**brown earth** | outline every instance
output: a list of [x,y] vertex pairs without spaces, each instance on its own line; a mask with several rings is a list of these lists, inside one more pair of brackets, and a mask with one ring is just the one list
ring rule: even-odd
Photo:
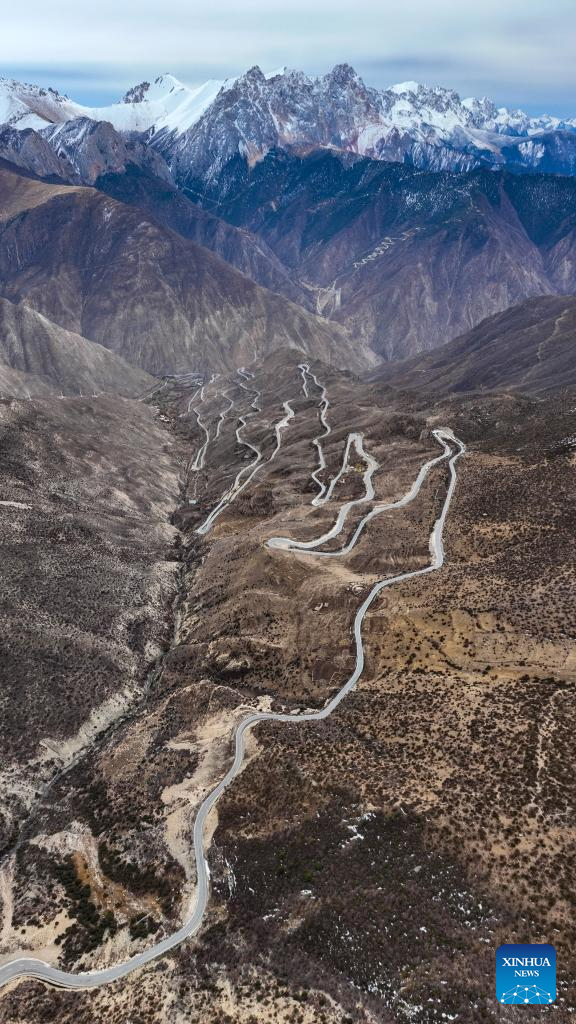
[[155,383],[154,378],[133,366],[103,346],[65,330],[22,304],[17,305],[0,297],[0,395],[23,398],[44,395],[98,394],[104,391],[114,394],[135,397],[152,388]]
[[[421,464],[439,449],[429,434],[433,426],[451,426],[467,444],[446,529],[447,562],[441,572],[399,584],[380,595],[365,621],[366,669],[356,689],[323,723],[261,725],[255,732],[245,769],[220,802],[209,858],[213,889],[208,915],[199,937],[120,984],[91,993],[52,992],[33,982],[0,993],[0,1010],[9,1021],[196,1021],[378,1022],[515,1021],[517,1011],[500,1007],[494,998],[493,957],[501,941],[551,941],[558,950],[559,995],[554,1020],[570,1020],[575,937],[571,885],[574,851],[571,705],[576,674],[573,651],[574,478],[576,463],[570,441],[574,395],[538,401],[511,395],[433,399],[364,383],[317,365],[330,400],[326,480],[339,468],[347,433],[358,429],[381,466],[375,477],[377,501],[396,499],[409,488]],[[312,384],[308,400],[294,359],[275,355],[241,389],[234,379],[216,379],[187,409],[193,393],[164,389],[159,416],[138,407],[173,443],[182,467],[183,495],[172,504],[180,568],[173,634],[141,703],[96,742],[85,742],[75,763],[30,814],[1,891],[13,925],[3,931],[4,955],[18,947],[21,926],[29,948],[47,951],[46,927],[59,940],[50,952],[73,969],[116,961],[172,928],[184,917],[194,884],[194,867],[186,857],[195,807],[230,762],[232,726],[246,707],[318,708],[342,685],[353,665],[350,628],[356,608],[376,578],[427,564],[429,532],[445,495],[447,470],[437,467],[413,504],[372,520],[350,557],[322,560],[265,547],[269,536],[315,537],[331,524],[342,501],[359,495],[360,464],[343,477],[331,504],[313,508],[319,392]],[[263,466],[204,538],[193,532],[253,455],[235,438],[239,415],[254,412],[240,436],[263,448]],[[295,411],[275,459],[267,464],[285,399]],[[194,455],[205,439],[194,414],[196,407],[211,433],[203,470],[194,471]],[[215,425],[229,398],[235,401],[215,439]],[[40,567],[49,581],[58,570],[58,563]],[[551,1010],[522,1008],[528,1020]],[[356,509],[344,534],[348,536],[360,514]],[[261,412],[249,408],[257,390]],[[31,502],[21,487],[13,496]]]
[[576,298],[543,296],[513,307],[484,320],[469,332],[430,353],[396,363],[383,364],[371,377],[399,387],[422,388],[433,391],[454,392],[481,392],[493,389],[517,391],[530,394],[545,394],[561,388],[576,386]]
[[378,360],[366,347],[351,340],[345,328],[330,323],[251,281],[211,252],[165,227],[143,212],[90,188],[44,184],[4,161],[0,161],[0,292],[13,303],[23,303],[61,327],[113,350],[129,363],[152,374],[188,370],[228,370],[280,348],[297,347],[311,352],[314,356],[358,371],[375,365]]

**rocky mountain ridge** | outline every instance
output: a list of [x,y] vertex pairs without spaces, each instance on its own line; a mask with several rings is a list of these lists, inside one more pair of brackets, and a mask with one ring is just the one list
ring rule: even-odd
[[0,396],[32,397],[40,395],[75,396],[84,394],[95,395],[105,392],[130,397],[137,397],[154,384],[154,379],[105,347],[64,329],[22,303],[15,304],[4,298],[0,298]]
[[[355,372],[443,345],[492,315],[535,296],[573,294],[576,290],[576,122],[499,109],[487,99],[462,99],[453,91],[406,82],[381,91],[368,87],[351,67],[341,64],[320,79],[287,69],[267,75],[255,67],[239,78],[191,89],[167,75],[131,88],[121,101],[106,108],[85,108],[53,91],[0,80],[0,154],[13,168],[0,182],[5,207],[0,228],[3,245],[1,295],[15,303],[25,303],[60,327],[115,350],[129,362],[155,375],[186,368],[220,371],[287,344]],[[19,208],[16,195],[23,190],[32,206]],[[535,173],[540,166],[569,173]]]
[[532,117],[521,111],[498,107],[488,99],[462,98],[454,90],[407,81],[382,90],[367,86],[351,66],[342,63],[322,77],[312,78],[302,72],[286,69],[266,75],[256,66],[234,80],[210,81],[192,89],[168,74],[130,88],[121,101],[99,109],[84,106],[52,90],[0,78],[0,123],[19,131],[32,130],[41,134],[56,153],[63,144],[63,133],[53,126],[67,125],[68,154],[72,135],[76,135],[74,149],[82,148],[85,136],[75,122],[106,122],[122,135],[141,134],[140,144],[155,150],[168,164],[176,184],[183,185],[196,177],[209,182],[239,152],[250,164],[262,158],[271,148],[278,147],[306,152],[312,149],[328,149],[433,169],[468,170],[476,166],[507,167],[523,172],[536,170],[567,174],[576,174],[576,119],[562,119],[548,115]]

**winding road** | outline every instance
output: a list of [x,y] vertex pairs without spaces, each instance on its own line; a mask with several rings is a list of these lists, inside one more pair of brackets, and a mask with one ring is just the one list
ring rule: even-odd
[[313,438],[312,443],[317,449],[319,461],[318,468],[310,475],[318,487],[320,493],[313,499],[312,504],[316,506],[324,503],[327,499],[327,487],[319,478],[319,474],[326,469],[326,462],[322,446],[322,441],[331,434],[331,428],[326,417],[329,405],[325,386],[319,382],[315,374],[311,372],[308,364],[303,363],[298,365],[303,379],[303,391],[305,396],[309,398],[308,385],[310,379],[321,392],[320,405],[320,421],[324,429],[322,433]]
[[[240,721],[234,735],[235,752],[232,764],[222,779],[204,799],[198,810],[193,829],[193,845],[197,868],[197,884],[193,908],[185,923],[170,935],[122,963],[97,970],[75,973],[64,971],[38,959],[26,957],[15,958],[0,966],[0,986],[19,979],[32,978],[66,989],[90,989],[123,978],[166,953],[196,933],[202,924],[209,897],[209,868],[204,847],[204,833],[208,816],[225,790],[242,769],[247,732],[262,721],[292,724],[321,721],[330,716],[356,684],[364,668],[363,622],[370,607],[383,590],[398,583],[439,570],[444,562],[443,531],[457,480],[456,462],[465,451],[465,445],[447,428],[438,428],[432,433],[444,451],[424,464],[409,491],[396,502],[376,506],[361,520],[348,544],[336,551],[325,552],[316,550],[342,532],[350,510],[359,503],[372,501],[374,497],[372,477],[379,464],[364,450],[362,434],[354,433],[349,435],[340,471],[327,488],[312,474],[321,491],[312,504],[324,503],[332,496],[335,484],[348,467],[352,449],[363,459],[367,467],[364,476],[365,495],[347,503],[342,507],[332,528],[314,541],[298,542],[288,538],[274,537],[267,542],[268,548],[332,557],[345,555],[355,546],[367,522],[383,511],[404,506],[415,499],[432,467],[444,460],[448,463],[450,478],[442,510],[432,529],[429,540],[430,562],[423,568],[382,579],[373,586],[358,608],[354,620],[355,667],[352,673],[337,693],[321,709],[297,714],[252,712]],[[216,518],[247,485],[262,464],[262,451],[239,436],[247,420],[241,415],[236,439],[256,453],[256,460],[239,472],[235,482],[197,532],[206,534]],[[308,383],[311,379],[321,392],[321,420],[325,432],[313,441],[319,452],[319,472],[326,466],[320,441],[331,432],[325,416],[329,407],[326,391],[306,364],[300,366],[304,393],[308,398]],[[281,445],[283,432],[294,415],[290,402],[284,402],[284,418],[275,424],[276,447],[267,462],[273,460]],[[254,377],[241,367],[239,375],[249,381]]]
[[[246,425],[246,416],[240,417],[236,435],[238,442],[251,450],[255,453],[255,458],[250,465],[241,469],[238,473],[233,484],[224,494],[202,524],[196,529],[196,533],[204,535],[210,530],[216,519],[246,488],[260,469],[274,460],[281,446],[283,430],[287,427],[295,414],[288,401],[283,402],[284,416],[274,424],[276,446],[268,459],[263,462],[263,454],[260,448],[240,437],[240,432]],[[260,411],[257,404],[261,392],[255,392],[256,397],[252,403],[252,407],[256,412]],[[239,383],[240,387],[248,390],[244,384]]]

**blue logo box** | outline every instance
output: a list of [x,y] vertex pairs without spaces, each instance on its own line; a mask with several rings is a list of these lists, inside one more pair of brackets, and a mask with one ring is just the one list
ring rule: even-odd
[[546,1005],[554,1002],[556,998],[556,950],[551,944],[504,944],[499,947],[496,954],[496,993],[498,1001],[503,1004],[530,1005]]

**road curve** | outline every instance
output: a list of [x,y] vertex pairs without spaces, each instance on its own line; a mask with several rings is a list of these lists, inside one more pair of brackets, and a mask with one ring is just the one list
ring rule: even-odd
[[[382,590],[396,584],[440,569],[444,562],[443,531],[456,484],[456,463],[465,450],[464,444],[456,438],[450,429],[442,428],[432,432],[444,450],[440,459],[448,459],[450,478],[442,510],[432,529],[429,540],[430,562],[426,567],[383,579],[374,585],[356,612],[353,629],[356,656],[354,670],[336,695],[319,710],[296,714],[255,712],[248,715],[238,724],[234,735],[235,753],[233,762],[223,778],[205,798],[198,811],[193,827],[193,845],[197,868],[197,883],[194,906],[189,917],[182,927],[144,951],[119,964],[93,971],[75,973],[64,971],[36,958],[16,958],[0,966],[0,986],[19,979],[32,978],[66,989],[85,989],[94,988],[123,978],[166,953],[197,932],[203,920],[209,897],[209,869],[204,848],[204,830],[208,815],[223,793],[241,770],[244,758],[246,733],[260,722],[267,721],[297,724],[304,722],[320,721],[328,717],[355,686],[364,669],[364,647],[362,637],[362,626],[368,610]],[[426,476],[424,468],[402,504],[416,497]]]
[[[445,448],[444,452],[422,466],[411,488],[399,499],[393,502],[376,505],[358,524],[349,542],[344,546],[335,550],[323,551],[317,549],[341,533],[345,525],[349,513],[355,506],[371,501],[374,497],[372,477],[379,464],[363,449],[363,435],[354,433],[349,435],[341,469],[331,482],[324,500],[329,499],[336,483],[348,467],[350,450],[353,445],[358,453],[368,465],[364,475],[365,494],[361,497],[350,501],[343,505],[332,528],[314,540],[305,542],[285,537],[271,537],[267,546],[284,550],[296,551],[321,557],[336,557],[347,554],[353,549],[368,522],[384,512],[393,510],[409,504],[419,492],[424,481],[433,467],[447,459],[450,454],[450,448]],[[433,430],[433,434],[440,443],[444,445],[445,440],[454,441],[454,436],[445,429]]]
[[326,418],[327,411],[329,407],[326,388],[310,370],[309,364],[303,363],[298,365],[303,381],[303,391],[305,396],[309,398],[308,385],[308,377],[321,392],[320,403],[320,422],[324,429],[322,433],[313,438],[311,443],[317,448],[319,462],[318,468],[312,472],[311,477],[319,489],[319,493],[312,501],[312,505],[319,505],[327,501],[327,486],[319,479],[319,475],[326,467],[326,462],[321,442],[331,433],[331,428]]
[[205,440],[201,447],[199,448],[194,461],[190,468],[192,472],[198,472],[204,468],[205,455],[210,441],[210,431],[208,427],[201,418],[200,414],[200,410],[194,410],[196,416],[198,428],[204,432]]
[[[239,442],[253,451],[256,457],[248,466],[241,469],[237,475],[233,484],[224,494],[215,507],[195,532],[200,535],[206,534],[211,528],[216,519],[238,496],[249,484],[259,470],[274,460],[281,446],[283,430],[287,427],[295,414],[289,402],[283,402],[284,416],[274,424],[276,443],[274,450],[267,460],[263,461],[263,454],[261,449],[240,437],[239,432],[246,424],[246,417],[240,417],[240,425],[236,431],[236,437]],[[255,411],[262,411],[258,408],[257,403],[260,393],[256,392],[256,397],[252,405]],[[239,387],[245,387],[241,383]]]
[[[241,468],[230,488],[224,493],[215,507],[209,514],[201,525],[196,529],[196,533],[203,535],[210,530],[215,520],[249,483],[262,460],[262,452],[258,447],[241,437],[241,432],[246,426],[248,417],[254,415],[261,410],[258,404],[261,393],[257,390],[248,388],[243,382],[237,381],[238,387],[245,391],[252,392],[254,397],[250,407],[253,411],[240,416],[235,433],[238,444],[245,447],[254,453],[255,457],[249,465]],[[245,372],[240,368],[237,375],[245,376]]]
[[227,416],[234,406],[234,401],[227,396],[227,391],[222,392],[222,397],[226,397],[228,402],[228,406],[219,413],[219,417],[216,428],[215,439],[219,438],[221,429],[225,420]]

